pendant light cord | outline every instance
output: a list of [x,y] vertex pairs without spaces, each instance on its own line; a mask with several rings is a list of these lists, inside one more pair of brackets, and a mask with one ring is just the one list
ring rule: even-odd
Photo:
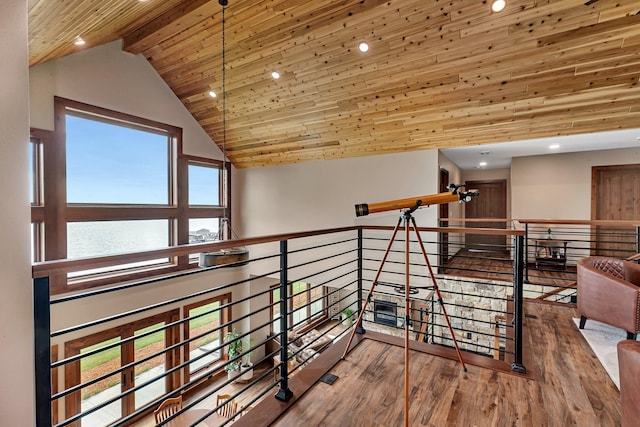
[[[225,197],[224,200],[222,225],[223,229],[223,237],[231,238],[231,229],[227,215],[227,206],[229,201],[227,196],[228,182],[229,178],[226,163],[226,103],[227,99],[226,86],[226,64],[225,15],[225,8],[228,2],[224,0],[219,0],[219,2],[222,7],[221,18],[222,22],[221,23],[222,33],[221,37],[222,43],[222,117],[223,131],[222,135],[223,155],[223,173]],[[224,230],[225,224],[228,231],[228,235],[224,236]]]

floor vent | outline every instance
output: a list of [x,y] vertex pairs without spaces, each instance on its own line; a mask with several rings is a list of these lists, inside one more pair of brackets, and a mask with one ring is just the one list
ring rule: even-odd
[[338,378],[337,376],[330,373],[328,373],[321,377],[320,381],[330,385],[332,385]]

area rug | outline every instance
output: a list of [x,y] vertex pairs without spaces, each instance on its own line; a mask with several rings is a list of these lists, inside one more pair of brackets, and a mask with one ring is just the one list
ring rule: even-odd
[[[579,330],[586,340],[611,378],[619,390],[619,374],[617,354],[617,343],[626,339],[626,332],[622,329],[611,326],[592,320],[587,320],[585,329]],[[580,319],[574,318],[574,322],[578,327]]]

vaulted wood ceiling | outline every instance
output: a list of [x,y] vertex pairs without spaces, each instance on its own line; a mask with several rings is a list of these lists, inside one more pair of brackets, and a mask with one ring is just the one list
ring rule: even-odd
[[[640,0],[508,0],[504,12],[493,13],[487,0],[230,0],[225,10],[226,128],[226,153],[235,166],[240,168],[434,148],[439,148],[640,127]],[[209,90],[222,94],[222,49],[221,6],[215,0],[29,0],[30,61],[33,65],[75,52],[74,39],[80,35],[89,47],[123,38],[123,51],[144,55],[210,136],[222,149],[223,133],[222,97],[210,98]],[[364,40],[371,45],[368,53],[360,53],[357,45]],[[274,81],[270,72],[279,71],[281,78]]]

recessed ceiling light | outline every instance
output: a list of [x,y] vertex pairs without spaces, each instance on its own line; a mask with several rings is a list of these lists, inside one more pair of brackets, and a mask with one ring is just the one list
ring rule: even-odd
[[369,50],[369,46],[368,43],[364,42],[361,42],[358,47],[361,52],[367,52]]
[[560,148],[560,145],[558,144],[553,144],[549,146],[549,149],[553,149],[554,150]]
[[75,38],[74,45],[79,46],[81,46],[85,44],[85,41],[79,36]]
[[480,168],[481,167],[483,167],[487,166],[487,162],[483,162],[485,161],[479,163]]
[[498,12],[502,11],[505,7],[506,5],[506,1],[504,0],[494,0],[491,6],[491,7],[494,12]]
[[209,91],[209,93],[208,93],[210,97],[214,98],[218,97],[217,96],[216,92],[212,90],[213,91]]
[[280,75],[277,71],[273,71],[271,74],[273,78],[277,80],[278,79],[280,78]]

